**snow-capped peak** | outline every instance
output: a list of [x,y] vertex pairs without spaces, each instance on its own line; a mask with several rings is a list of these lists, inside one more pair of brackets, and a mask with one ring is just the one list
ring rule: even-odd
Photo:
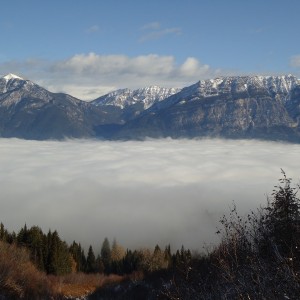
[[215,96],[226,93],[248,92],[254,89],[262,89],[266,91],[271,95],[276,94],[282,95],[287,99],[291,90],[294,86],[299,84],[299,80],[292,75],[278,76],[261,76],[257,75],[255,76],[230,76],[207,80],[202,80],[195,84],[185,89],[189,94],[193,89],[199,96],[204,97]]
[[123,108],[139,103],[143,105],[144,109],[146,109],[153,105],[155,102],[159,102],[172,95],[181,90],[180,89],[174,88],[166,88],[155,86],[148,86],[150,87],[141,88],[136,90],[126,89],[121,89],[110,93],[100,97],[92,102],[96,106],[106,105],[110,105],[117,106],[123,109]]
[[5,106],[9,106],[18,103],[21,99],[29,96],[48,100],[52,97],[48,91],[29,80],[24,79],[14,74],[10,73],[0,78],[0,99],[1,105]]
[[14,74],[10,73],[8,74],[4,76],[3,75],[3,79],[7,80],[8,81],[12,79],[15,79],[24,80],[24,79]]

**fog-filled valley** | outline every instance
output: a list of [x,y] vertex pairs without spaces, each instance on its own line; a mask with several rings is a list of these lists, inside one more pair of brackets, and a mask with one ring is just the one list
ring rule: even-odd
[[274,185],[279,177],[281,168],[297,183],[299,179],[300,159],[299,161],[300,145],[271,142],[236,140],[173,140],[169,139],[157,140],[118,142],[87,140],[70,140],[62,142],[50,141],[29,141],[14,139],[0,139],[0,184],[2,204],[0,219],[8,229],[18,231],[25,223],[29,226],[38,225],[45,231],[57,229],[63,239],[69,242],[76,240],[81,242],[86,249],[90,243],[98,251],[104,238],[115,239],[122,245],[129,248],[153,247],[157,244],[164,246],[170,243],[173,250],[182,246],[201,251],[203,246],[217,242],[218,238],[215,234],[218,221],[223,213],[227,213],[234,200],[241,215],[266,203],[267,194],[271,194]]

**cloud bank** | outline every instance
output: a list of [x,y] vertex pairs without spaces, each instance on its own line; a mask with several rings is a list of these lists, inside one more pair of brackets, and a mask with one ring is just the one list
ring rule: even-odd
[[[166,87],[183,87],[192,84],[201,79],[205,79],[218,76],[221,70],[215,70],[208,65],[202,63],[197,59],[193,57],[187,57],[182,63],[178,63],[174,56],[152,54],[130,57],[126,55],[105,55],[91,52],[87,53],[77,54],[64,60],[50,61],[45,60],[29,59],[25,61],[9,61],[4,63],[0,63],[0,68],[2,75],[9,73],[14,73],[18,75],[31,80],[39,84],[53,92],[64,92],[83,100],[93,100],[104,94],[120,88],[128,88],[135,89],[147,86],[154,85]],[[89,29],[96,29],[92,27]]]
[[270,142],[207,140],[151,140],[144,142],[110,142],[79,140],[62,142],[48,141],[42,142],[13,139],[0,139],[0,178],[1,200],[0,220],[11,230],[18,230],[26,222],[28,226],[39,225],[44,231],[57,229],[63,238],[70,242],[74,240],[82,242],[84,246],[93,245],[98,252],[104,237],[115,238],[126,247],[132,248],[145,246],[154,247],[157,242],[162,246],[171,243],[173,249],[178,248],[183,244],[187,247],[201,250],[203,245],[216,242],[218,238],[215,233],[220,216],[227,212],[234,199],[241,214],[266,202],[266,194],[270,194],[279,177],[281,168],[298,183],[300,164],[299,157],[300,145],[283,144]]

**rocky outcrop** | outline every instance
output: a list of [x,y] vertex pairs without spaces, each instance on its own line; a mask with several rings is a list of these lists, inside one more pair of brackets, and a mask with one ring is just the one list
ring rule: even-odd
[[163,101],[155,104],[139,117],[125,125],[118,134],[119,137],[136,138],[142,138],[146,136],[155,137],[199,137],[206,136],[232,138],[256,138],[278,140],[300,141],[299,137],[300,87],[298,80],[294,76],[271,77],[256,77],[233,77],[219,78],[214,80],[200,81]]

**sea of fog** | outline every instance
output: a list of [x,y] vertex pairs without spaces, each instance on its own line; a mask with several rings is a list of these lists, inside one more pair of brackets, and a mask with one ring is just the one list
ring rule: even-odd
[[219,239],[215,234],[221,215],[228,212],[234,200],[241,215],[266,203],[266,197],[272,193],[273,187],[281,176],[281,167],[294,182],[299,184],[300,168],[300,145],[256,141],[210,140],[173,140],[169,139],[157,140],[120,142],[87,140],[53,141],[28,141],[16,139],[0,139],[0,193],[1,200],[0,219],[9,230],[19,230],[25,223],[29,226],[38,225],[45,231],[57,229],[62,238],[70,242],[74,240],[79,241],[86,247],[91,243],[97,252],[104,238],[108,237],[111,241],[115,238],[125,247],[133,248],[144,247],[154,247],[157,243],[162,247],[170,243],[173,249],[178,248],[183,244],[188,248],[201,250],[204,245],[210,245]]

